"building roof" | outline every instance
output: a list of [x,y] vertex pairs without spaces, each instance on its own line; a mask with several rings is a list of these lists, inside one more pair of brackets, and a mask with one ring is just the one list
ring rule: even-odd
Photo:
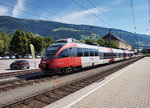
[[109,40],[111,35],[111,39],[115,41],[119,41],[118,40],[126,44],[131,45],[124,40],[120,38],[113,34],[109,33],[102,37],[104,40]]

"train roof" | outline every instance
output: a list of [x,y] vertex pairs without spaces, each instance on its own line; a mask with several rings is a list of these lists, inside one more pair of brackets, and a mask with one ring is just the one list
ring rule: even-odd
[[126,51],[124,52],[128,53],[132,51],[118,49],[106,47],[100,46],[96,44],[87,44],[83,43],[78,40],[71,38],[67,38],[65,39],[60,39],[55,42],[56,43],[67,43],[65,44],[70,43],[76,43],[78,46],[79,47],[91,48],[95,48],[100,50],[101,51],[108,51],[108,49],[112,49],[114,51],[119,52]]
[[60,39],[55,42],[57,43],[82,43],[80,41],[72,38],[67,38],[65,39]]

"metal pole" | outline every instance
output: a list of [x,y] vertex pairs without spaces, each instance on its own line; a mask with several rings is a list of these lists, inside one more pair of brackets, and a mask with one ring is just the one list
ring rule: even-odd
[[92,27],[91,25],[89,30],[90,36],[90,41],[91,43],[92,33],[93,25]]
[[109,29],[109,46],[111,49],[111,33],[112,29]]

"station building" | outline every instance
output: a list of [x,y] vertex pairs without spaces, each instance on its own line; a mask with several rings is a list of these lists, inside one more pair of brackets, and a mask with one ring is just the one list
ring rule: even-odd
[[116,43],[118,48],[120,49],[133,50],[132,46],[124,40],[114,35],[114,34],[109,33],[107,34],[103,37],[101,37],[105,40],[109,40],[108,41],[111,39],[112,40],[116,42],[114,43]]

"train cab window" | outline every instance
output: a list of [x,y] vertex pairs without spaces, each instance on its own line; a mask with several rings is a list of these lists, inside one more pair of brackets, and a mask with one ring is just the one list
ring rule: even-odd
[[77,47],[70,47],[69,50],[69,57],[77,57],[77,52],[76,54],[77,50]]
[[63,50],[58,54],[58,58],[62,58],[69,57],[69,52],[68,48],[67,48]]
[[90,49],[90,56],[94,56],[95,54],[94,55],[94,50],[92,49]]
[[57,52],[61,47],[65,45],[66,44],[53,44],[47,48],[44,53],[42,59],[45,60],[50,60]]
[[89,52],[88,48],[84,48],[84,56],[89,56]]
[[83,56],[83,52],[82,48],[77,48],[77,55],[78,57],[82,57]]

